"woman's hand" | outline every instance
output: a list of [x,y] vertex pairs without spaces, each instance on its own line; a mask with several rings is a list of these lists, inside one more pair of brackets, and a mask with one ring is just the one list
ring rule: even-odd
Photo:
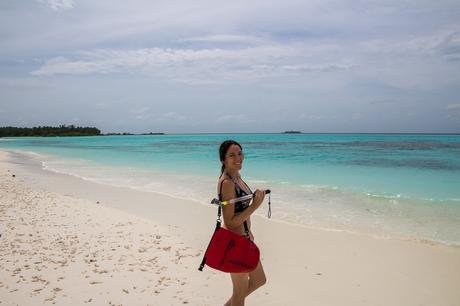
[[254,204],[257,209],[263,202],[265,196],[265,192],[264,190],[256,189],[256,192],[255,190],[252,204],[253,206]]

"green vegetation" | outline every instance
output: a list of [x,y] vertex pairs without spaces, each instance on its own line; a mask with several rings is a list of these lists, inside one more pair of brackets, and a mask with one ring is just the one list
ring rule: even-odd
[[59,127],[43,126],[35,127],[31,128],[13,127],[9,126],[5,127],[0,127],[0,137],[10,137],[33,136],[47,136],[45,137],[54,136],[89,136],[100,135],[100,130],[94,127],[77,127],[73,125],[68,126],[64,125],[60,125]]

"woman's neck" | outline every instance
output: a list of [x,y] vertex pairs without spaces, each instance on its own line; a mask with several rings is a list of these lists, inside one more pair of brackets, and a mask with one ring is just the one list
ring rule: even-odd
[[239,172],[238,170],[231,171],[230,169],[230,172],[227,168],[225,171],[225,173],[233,179],[238,179],[240,177]]

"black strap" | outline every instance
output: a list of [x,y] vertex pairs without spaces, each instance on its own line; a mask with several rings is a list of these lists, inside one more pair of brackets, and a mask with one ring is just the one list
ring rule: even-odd
[[221,181],[220,184],[218,198],[219,196],[219,201],[222,201],[222,195],[221,197],[222,190],[222,186],[224,181],[228,179],[225,179]]
[[[206,262],[206,254],[209,248],[211,241],[211,239],[209,243],[203,256],[203,258],[198,269],[199,271],[203,271],[204,266]],[[219,206],[218,209],[218,218],[216,222],[215,233],[221,226],[221,206]]]
[[247,224],[246,219],[243,223],[245,231],[245,236],[248,238],[250,238],[248,225]]
[[[245,235],[248,239],[250,237],[249,232],[249,228],[247,224],[246,219],[243,223],[245,231]],[[221,192],[222,194],[222,188],[223,182],[227,179],[225,179],[220,183],[219,194],[219,200],[222,201]],[[218,211],[218,222],[220,222],[221,208],[221,207],[219,204]],[[232,180],[232,182],[236,185],[234,186],[239,188],[239,187],[228,174],[227,174]],[[247,186],[249,190],[251,190],[244,181],[242,182]]]
[[270,198],[271,194],[270,192],[269,195],[269,199],[268,206],[269,204],[268,213],[268,218],[271,218],[271,196]]

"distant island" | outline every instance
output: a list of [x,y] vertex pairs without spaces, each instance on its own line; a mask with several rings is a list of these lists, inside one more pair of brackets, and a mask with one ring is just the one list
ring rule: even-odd
[[65,125],[61,125],[57,127],[47,126],[41,126],[29,128],[21,127],[14,127],[8,126],[4,127],[0,127],[0,137],[44,137],[67,136],[109,136],[116,135],[120,136],[131,135],[164,135],[164,133],[158,132],[152,132],[137,134],[122,132],[124,133],[107,133],[103,134],[98,128],[94,127],[79,127],[72,125],[67,126]]
[[291,130],[282,132],[284,134],[299,134],[303,133],[300,131]]
[[147,133],[143,133],[140,135],[165,135],[165,133],[159,132],[151,132]]
[[123,136],[126,135],[165,135],[165,133],[159,132],[139,133],[141,134],[129,133],[124,132],[122,133],[107,133],[102,135],[107,136],[121,135]]
[[96,136],[101,134],[100,130],[94,127],[77,127],[73,125],[65,126],[67,125],[61,125],[57,127],[47,126],[40,126],[31,128],[17,127],[5,126],[7,127],[0,127],[0,137],[6,137],[39,136],[49,137],[58,136]]

